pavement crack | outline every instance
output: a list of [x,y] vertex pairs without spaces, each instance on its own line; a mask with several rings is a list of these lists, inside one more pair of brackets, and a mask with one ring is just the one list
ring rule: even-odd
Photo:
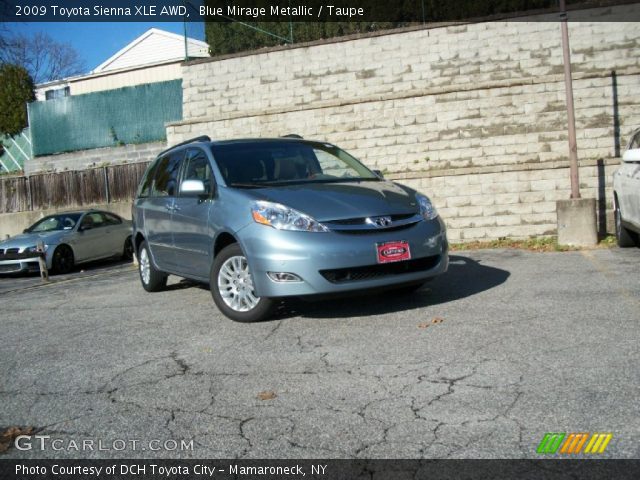
[[[178,375],[185,375],[190,372],[190,367],[186,362],[184,359],[178,357],[177,351],[176,353],[175,351],[170,354],[170,358],[175,362],[179,369],[179,371]],[[169,377],[166,378],[170,378],[170,375]]]
[[430,406],[437,401],[439,401],[448,396],[454,394],[455,390],[456,383],[460,382],[472,376],[476,373],[474,367],[474,371],[472,373],[454,378],[441,377],[437,380],[428,380],[432,383],[441,384],[447,384],[447,391],[441,394],[438,394],[427,403],[427,406]]
[[253,443],[247,435],[244,429],[246,424],[256,417],[250,417],[245,419],[241,420],[238,426],[240,436],[243,440],[247,442],[249,448],[244,448],[240,456],[241,457],[245,455],[250,452],[251,448],[253,448]]
[[277,332],[281,327],[283,323],[283,320],[280,320],[275,322],[275,325],[270,331],[264,338],[263,341],[265,341],[267,340]]

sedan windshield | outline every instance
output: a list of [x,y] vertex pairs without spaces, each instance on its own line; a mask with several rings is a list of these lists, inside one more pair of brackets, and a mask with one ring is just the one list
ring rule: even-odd
[[27,229],[27,232],[33,233],[38,232],[58,231],[65,230],[72,230],[75,226],[81,216],[81,213],[69,213],[65,214],[51,215],[40,220]]
[[306,183],[326,183],[350,181],[379,181],[379,177],[346,152],[330,144],[306,142],[271,141],[259,142],[234,143],[212,146],[212,151],[227,185],[242,188],[249,188]]

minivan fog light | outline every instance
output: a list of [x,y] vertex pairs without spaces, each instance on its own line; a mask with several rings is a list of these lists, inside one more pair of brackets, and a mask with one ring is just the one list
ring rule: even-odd
[[294,274],[285,272],[268,272],[267,274],[272,281],[280,283],[285,282],[302,282],[302,279],[298,276]]

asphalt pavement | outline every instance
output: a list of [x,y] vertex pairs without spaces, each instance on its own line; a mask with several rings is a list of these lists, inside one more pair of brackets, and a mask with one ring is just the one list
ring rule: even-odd
[[[21,450],[12,447],[0,457],[11,458],[357,458],[539,458],[536,449],[546,432],[609,432],[614,436],[599,458],[638,458],[640,454],[640,348],[640,249],[604,249],[557,253],[536,253],[513,250],[484,250],[451,254],[450,271],[414,294],[381,293],[370,296],[315,301],[290,300],[282,305],[273,320],[252,324],[233,323],[216,310],[207,287],[171,277],[167,291],[152,294],[144,292],[132,265],[119,265],[102,272],[41,285],[38,278],[29,288],[9,288],[0,278],[0,415],[0,431],[13,426],[35,428],[38,435],[50,437]],[[103,449],[72,448],[83,439],[102,444]]]

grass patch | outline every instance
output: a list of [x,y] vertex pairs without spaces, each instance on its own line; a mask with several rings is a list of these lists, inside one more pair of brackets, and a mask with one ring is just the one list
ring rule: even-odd
[[604,248],[612,248],[617,246],[617,243],[615,235],[607,235],[604,239],[600,240],[598,246]]
[[[501,238],[496,240],[486,241],[477,241],[462,243],[450,243],[450,251],[463,251],[485,249],[497,249],[501,248],[510,249],[518,249],[539,252],[556,252],[575,251],[580,250],[585,247],[579,247],[563,245],[558,245],[556,237],[537,237],[524,240],[519,240],[507,238]],[[608,236],[601,240],[595,248],[613,248],[616,244],[615,236]]]

